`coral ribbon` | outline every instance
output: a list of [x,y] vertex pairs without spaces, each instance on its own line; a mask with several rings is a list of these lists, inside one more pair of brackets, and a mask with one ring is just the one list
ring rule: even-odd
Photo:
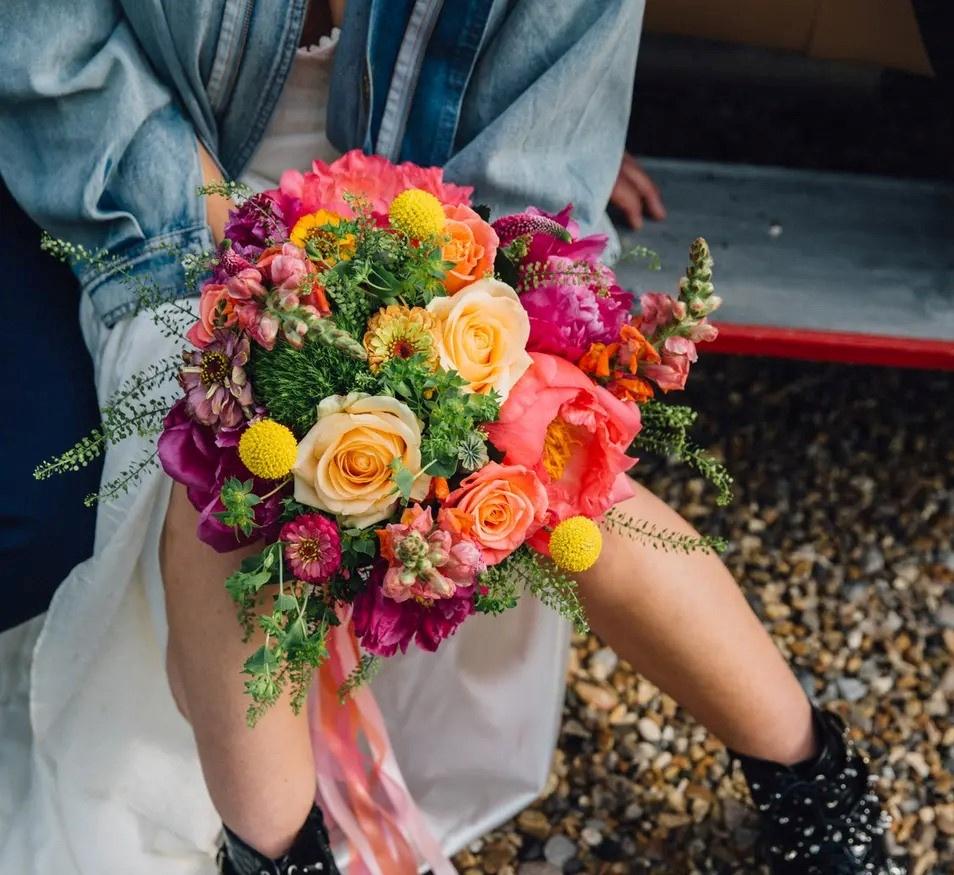
[[381,712],[368,686],[363,686],[341,704],[337,690],[359,663],[359,648],[351,626],[350,608],[330,633],[328,643],[329,657],[322,669],[310,696],[312,745],[315,753],[317,781],[317,801],[330,825],[337,825],[348,841],[350,853],[349,875],[411,875],[419,870],[419,859],[436,875],[453,875],[456,871],[429,830],[406,785],[393,752]]

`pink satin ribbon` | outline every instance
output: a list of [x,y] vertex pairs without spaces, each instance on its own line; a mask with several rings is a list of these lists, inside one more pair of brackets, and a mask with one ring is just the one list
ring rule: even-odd
[[338,689],[359,663],[359,647],[352,630],[350,608],[341,617],[341,625],[332,628],[328,642],[329,658],[322,668],[310,694],[310,723],[317,775],[317,800],[330,826],[337,825],[348,841],[350,853],[349,875],[414,875],[422,862],[436,875],[455,875],[456,871],[441,849],[412,798],[397,763],[379,707],[368,686],[362,687],[343,703],[339,702]]

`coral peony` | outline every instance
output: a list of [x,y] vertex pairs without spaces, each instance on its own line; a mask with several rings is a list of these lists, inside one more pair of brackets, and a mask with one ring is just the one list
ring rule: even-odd
[[345,196],[357,197],[366,201],[373,215],[385,223],[391,201],[405,189],[418,188],[435,195],[442,204],[468,204],[472,189],[444,182],[441,168],[422,168],[408,163],[396,165],[377,155],[366,155],[358,149],[348,152],[330,164],[315,160],[311,173],[289,170],[282,174],[277,195],[285,219],[291,227],[303,216],[321,209],[332,211],[346,218],[352,218],[355,213]]
[[625,453],[640,430],[640,412],[635,405],[621,401],[605,389],[593,383],[580,369],[560,357],[534,352],[532,366],[517,385],[501,409],[499,421],[485,426],[491,442],[504,453],[504,465],[522,465],[533,470],[545,484],[549,498],[548,525],[575,515],[597,517],[612,505],[633,493],[625,473],[636,461]]
[[444,505],[449,508],[455,508],[473,520],[469,537],[478,544],[487,564],[492,565],[501,561],[537,532],[546,520],[548,505],[547,490],[536,473],[521,465],[503,465],[492,462],[465,478],[458,489],[450,494]]
[[354,631],[366,651],[386,658],[400,651],[405,653],[412,641],[425,650],[435,652],[443,640],[453,635],[464,620],[475,612],[474,597],[476,586],[458,587],[451,597],[433,600],[412,598],[399,602],[385,596],[383,588],[386,566],[381,562],[373,569],[364,589],[355,597],[353,608]]

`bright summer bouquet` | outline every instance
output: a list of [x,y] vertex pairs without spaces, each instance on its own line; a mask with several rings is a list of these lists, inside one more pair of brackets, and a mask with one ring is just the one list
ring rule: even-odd
[[[153,308],[171,333],[187,327],[188,347],[178,362],[160,362],[122,389],[103,414],[103,429],[38,471],[38,477],[84,464],[112,440],[158,432],[158,459],[199,512],[198,538],[222,552],[257,541],[263,548],[224,582],[249,633],[258,623],[266,639],[245,663],[251,722],[289,690],[294,708],[304,703],[314,671],[329,657],[329,633],[350,627],[361,651],[339,683],[342,696],[370,678],[379,660],[415,645],[432,652],[474,613],[502,613],[526,590],[585,627],[572,576],[593,566],[601,551],[601,527],[612,527],[668,549],[715,549],[719,541],[660,531],[613,509],[633,492],[628,476],[640,451],[680,455],[713,481],[726,501],[729,476],[686,438],[693,411],[656,400],[656,395],[683,388],[698,345],[717,336],[707,317],[716,308],[707,243],[696,239],[677,296],[648,292],[635,301],[601,260],[605,236],[581,237],[568,207],[556,215],[533,208],[491,221],[488,210],[470,204],[471,189],[444,182],[440,171],[353,152],[305,173],[287,171],[278,188],[254,195],[231,184],[213,189],[237,199],[220,249],[188,264],[193,277],[202,275],[198,314],[182,300]],[[175,370],[182,397],[150,401],[150,392]],[[50,239],[46,247],[68,258],[98,257]],[[104,489],[106,497],[136,481],[138,466]],[[140,297],[147,306],[160,298],[144,285]]]

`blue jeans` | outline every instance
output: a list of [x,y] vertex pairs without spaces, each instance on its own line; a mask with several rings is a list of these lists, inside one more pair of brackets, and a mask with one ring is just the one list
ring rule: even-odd
[[66,449],[100,422],[91,362],[81,336],[78,319],[78,285],[70,270],[39,250],[40,231],[22,211],[0,181],[0,263],[3,267],[4,298],[3,336],[0,342],[0,632],[45,611],[57,586],[74,565],[92,554],[95,510],[83,506],[83,498],[98,488],[102,465],[97,463],[77,473],[67,473],[39,483],[32,477],[35,466]]

